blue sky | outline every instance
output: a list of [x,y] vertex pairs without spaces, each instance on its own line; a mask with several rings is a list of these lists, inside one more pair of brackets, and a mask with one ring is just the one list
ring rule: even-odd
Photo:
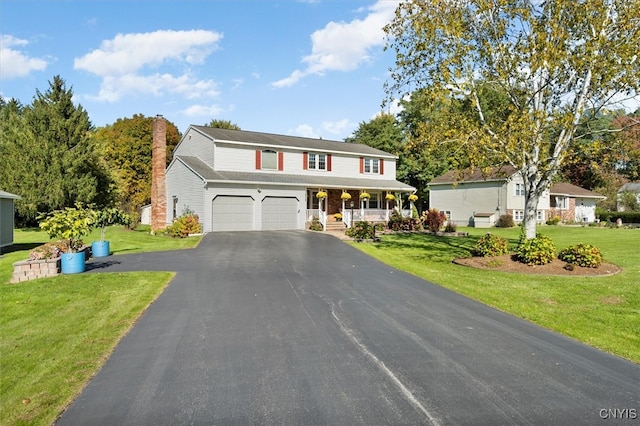
[[385,52],[383,27],[392,17],[397,1],[393,0],[250,0],[130,0],[3,0],[0,4],[0,92],[4,98],[16,98],[24,104],[30,104],[37,89],[44,93],[53,77],[59,74],[74,91],[75,101],[85,107],[94,126],[103,126],[138,113],[148,116],[163,115],[184,132],[189,124],[206,124],[212,119],[230,120],[246,130],[342,140],[380,111],[389,67],[393,65],[393,51]]

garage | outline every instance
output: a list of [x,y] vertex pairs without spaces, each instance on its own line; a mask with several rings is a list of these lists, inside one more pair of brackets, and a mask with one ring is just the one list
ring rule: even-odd
[[272,197],[265,197],[262,202],[262,230],[277,230],[298,229],[299,207],[299,202],[297,198],[293,197]]
[[242,231],[253,230],[254,202],[253,198],[249,196],[233,196],[219,195],[212,201],[212,231]]

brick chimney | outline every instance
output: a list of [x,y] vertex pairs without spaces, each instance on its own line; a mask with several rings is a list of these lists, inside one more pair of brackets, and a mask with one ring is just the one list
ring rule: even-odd
[[165,175],[166,159],[166,122],[162,115],[158,115],[154,121],[153,130],[152,157],[152,174],[151,197],[151,232],[163,229],[167,226],[167,201]]

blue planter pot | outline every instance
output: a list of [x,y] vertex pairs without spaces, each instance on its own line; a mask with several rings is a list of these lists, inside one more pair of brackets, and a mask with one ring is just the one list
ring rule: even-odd
[[96,242],[92,242],[92,256],[95,257],[105,257],[110,255],[110,246],[109,241],[94,241]]
[[85,252],[80,252],[78,253],[63,253],[61,256],[61,272],[64,274],[71,274],[80,273],[85,271]]

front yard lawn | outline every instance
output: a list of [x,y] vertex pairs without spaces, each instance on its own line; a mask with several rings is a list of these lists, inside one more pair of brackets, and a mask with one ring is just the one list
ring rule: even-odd
[[[470,237],[439,237],[423,234],[406,234],[384,235],[379,243],[350,243],[355,247],[389,265],[416,275],[498,309],[526,319],[534,323],[640,364],[640,258],[638,252],[640,245],[640,230],[557,226],[539,227],[539,232],[551,237],[558,250],[581,242],[593,244],[603,252],[605,261],[619,266],[624,270],[617,275],[602,277],[565,277],[518,274],[477,269],[453,264],[453,258],[470,256],[471,250],[477,240],[489,230],[483,229],[467,228],[460,230],[469,232]],[[514,249],[519,237],[519,228],[504,229],[492,228],[491,232],[509,239]]]
[[[48,241],[47,234],[37,230],[18,230],[15,234],[16,245],[4,250],[0,266],[0,424],[13,425],[50,425],[99,369],[120,340],[150,304],[161,294],[173,275],[171,272],[137,273],[111,273],[64,275],[9,285],[13,262],[28,258],[30,249]],[[150,235],[144,231],[134,232],[113,226],[106,234],[115,253],[175,249],[195,246],[200,238],[178,239]],[[92,235],[84,240],[89,243],[98,236]]]

